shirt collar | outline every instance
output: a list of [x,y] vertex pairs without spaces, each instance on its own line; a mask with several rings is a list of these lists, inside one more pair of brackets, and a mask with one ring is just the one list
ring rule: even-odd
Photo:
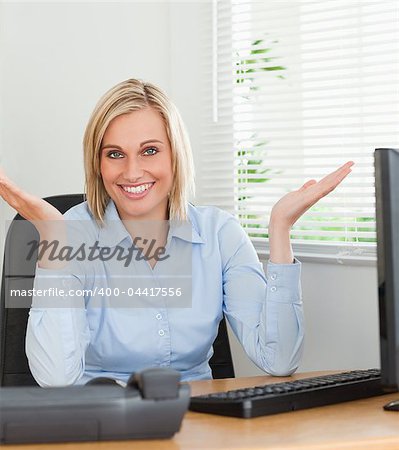
[[113,247],[117,245],[126,239],[130,239],[130,243],[132,241],[131,237],[124,226],[120,218],[114,202],[110,200],[107,205],[104,215],[104,222],[102,226],[100,226],[99,233],[99,247]]
[[191,243],[201,243],[201,244],[205,243],[204,239],[200,235],[194,226],[192,221],[190,220],[185,222],[179,221],[170,221],[169,237],[175,237]]
[[[104,215],[104,225],[99,230],[99,247],[115,247],[127,238],[130,244],[132,243],[132,238],[121,221],[114,202],[110,200],[107,205]],[[185,222],[177,221],[170,221],[170,226],[168,238],[168,242],[173,237],[192,243],[205,243],[205,242],[194,225],[192,220],[189,217],[189,220]]]

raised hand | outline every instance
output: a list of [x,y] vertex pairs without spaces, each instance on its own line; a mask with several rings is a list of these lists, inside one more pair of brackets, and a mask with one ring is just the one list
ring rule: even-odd
[[271,217],[271,221],[277,221],[284,226],[292,227],[297,220],[310,208],[322,198],[327,195],[335,189],[351,171],[354,162],[349,161],[317,182],[316,180],[309,180],[300,188],[287,194],[276,203],[272,209]]
[[321,199],[335,189],[351,171],[354,162],[350,161],[318,181],[312,179],[308,181],[300,188],[285,195],[273,206],[270,218],[269,227],[270,260],[275,263],[291,263],[293,260],[293,256],[289,237],[291,228],[294,224],[304,213]]
[[[66,239],[66,232],[64,224],[63,216],[58,210],[43,199],[27,193],[21,189],[16,185],[5,175],[4,171],[0,167],[0,196],[14,209],[23,217],[33,223],[39,233],[41,242],[45,240],[49,241],[57,240],[64,243]],[[56,262],[50,263],[46,258],[42,258],[38,266],[52,268],[63,266]]]
[[40,198],[27,193],[21,189],[7,177],[2,169],[0,167],[0,196],[14,209],[22,216],[26,219],[32,222],[50,220],[58,220],[63,219],[62,214],[55,208],[47,202]]

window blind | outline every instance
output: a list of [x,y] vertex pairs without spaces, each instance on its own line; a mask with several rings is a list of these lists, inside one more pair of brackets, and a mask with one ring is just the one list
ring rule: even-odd
[[307,254],[329,254],[339,258],[349,254],[365,258],[375,256],[375,213],[373,151],[379,147],[399,147],[399,5],[397,1],[273,1],[269,2],[213,0],[207,32],[210,58],[205,63],[205,78],[207,86],[203,96],[205,107],[204,136],[200,177],[201,202],[216,205],[235,214],[247,231],[259,253],[267,252],[267,228],[272,206],[286,193],[301,186],[309,178],[319,179],[348,160],[356,161],[353,172],[334,192],[320,201],[294,225],[291,236],[296,251]]

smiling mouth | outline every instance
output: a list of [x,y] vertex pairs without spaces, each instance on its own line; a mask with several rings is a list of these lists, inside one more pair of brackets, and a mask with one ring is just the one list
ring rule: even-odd
[[119,186],[123,192],[129,195],[142,196],[140,195],[145,194],[149,192],[155,183],[156,182],[151,182],[149,183],[143,183],[139,185],[134,186],[124,185],[119,185]]

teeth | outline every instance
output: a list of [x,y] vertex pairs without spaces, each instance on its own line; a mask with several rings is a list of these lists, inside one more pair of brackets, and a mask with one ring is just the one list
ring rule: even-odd
[[131,193],[141,193],[144,191],[149,189],[152,185],[152,183],[150,184],[144,184],[137,187],[134,187],[122,186],[125,191]]

